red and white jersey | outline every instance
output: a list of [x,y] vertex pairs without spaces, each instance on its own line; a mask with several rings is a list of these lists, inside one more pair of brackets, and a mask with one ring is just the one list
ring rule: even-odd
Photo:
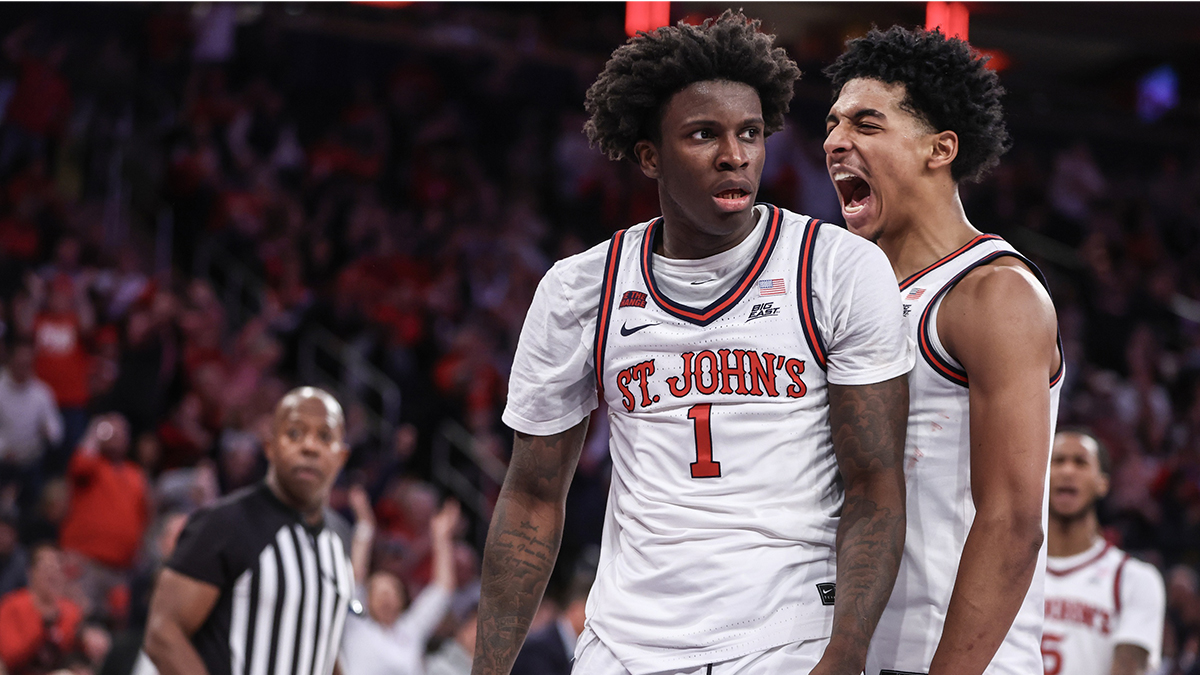
[[1152,671],[1159,666],[1165,611],[1165,590],[1161,575],[1154,566],[1131,557],[1101,538],[1087,551],[1070,557],[1052,557],[1048,558],[1045,591],[1045,619],[1042,642],[1045,675],[1106,675],[1110,672],[1114,647],[1119,644],[1131,644],[1145,649],[1149,655],[1148,668]]
[[[674,301],[690,282],[659,274],[676,263],[653,254],[655,238],[662,235],[661,218],[618,233],[599,256],[590,251],[558,265],[543,283],[546,293],[566,288],[554,303],[535,298],[514,364],[505,422],[544,434],[574,418],[582,394],[568,395],[561,410],[543,410],[537,403],[559,399],[544,387],[574,392],[578,371],[553,364],[574,356],[533,358],[541,343],[568,344],[577,336],[546,338],[535,327],[573,325],[569,310],[559,319],[541,317],[551,306],[573,303],[580,267],[603,261],[594,325],[591,366],[608,407],[613,471],[597,577],[588,600],[587,625],[631,673],[648,673],[729,660],[791,642],[827,637],[832,625],[835,537],[843,495],[829,426],[827,382],[850,385],[877,383],[908,372],[914,359],[887,259],[874,246],[841,229],[770,206],[759,205],[759,227],[747,243],[747,263],[702,307]],[[540,393],[527,369],[544,363],[549,373]],[[697,283],[704,285],[703,261],[683,261],[696,269]]]
[[[937,333],[937,315],[942,298],[970,271],[1004,256],[1019,258],[1040,278],[1040,272],[1000,237],[984,234],[900,283],[900,297],[920,354],[910,376],[910,410],[905,456],[907,499],[907,526],[904,553],[894,589],[873,637],[867,660],[867,675],[883,672],[926,673],[940,639],[964,545],[975,515],[970,482],[969,387],[967,372],[942,346]],[[1028,675],[1039,672],[1045,551],[1043,543],[1034,578],[1010,630],[985,673],[989,675]],[[1050,390],[1049,438],[1053,438],[1063,371],[1062,366],[1048,382]],[[1043,489],[1043,529],[1047,522],[1048,490]],[[1049,467],[1050,449],[1048,444],[1045,461]]]

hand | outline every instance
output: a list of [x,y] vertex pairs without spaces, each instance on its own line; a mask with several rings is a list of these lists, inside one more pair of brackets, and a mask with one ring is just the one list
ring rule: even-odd
[[360,485],[355,485],[350,488],[348,495],[349,502],[358,523],[365,523],[374,524],[374,515],[368,494],[364,488]]
[[452,539],[461,521],[461,508],[457,501],[451,499],[447,499],[440,511],[431,518],[430,529],[434,541],[448,541]]

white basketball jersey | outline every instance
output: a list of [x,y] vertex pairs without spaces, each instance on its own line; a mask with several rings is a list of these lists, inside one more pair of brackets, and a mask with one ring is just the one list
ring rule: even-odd
[[[937,312],[944,295],[971,270],[1005,256],[1019,258],[1041,279],[1040,272],[1000,237],[982,234],[958,250],[900,283],[901,299],[920,353],[910,376],[910,410],[905,453],[907,500],[907,525],[904,552],[894,589],[873,637],[867,660],[867,675],[927,673],[942,631],[964,545],[975,514],[970,482],[968,378],[961,365],[946,352],[937,336]],[[1040,641],[1046,548],[1043,544],[1030,588],[1010,630],[985,673],[989,675],[1030,675],[1041,671]],[[1050,438],[1056,424],[1063,368],[1050,379]],[[1047,521],[1048,490],[1043,489],[1043,530]]]
[[588,625],[631,673],[653,672],[723,661],[790,642],[828,636],[832,625],[835,535],[843,494],[831,441],[823,344],[810,297],[813,251],[818,231],[834,230],[806,217],[768,206],[767,228],[749,268],[729,291],[704,309],[675,304],[655,283],[652,250],[662,228],[661,218],[617,234],[610,245],[597,326],[597,379],[609,410],[613,469],[599,570],[587,606]]
[[1157,570],[1150,565],[1132,558],[1119,549],[1101,540],[1087,552],[1068,558],[1052,558],[1048,560],[1045,593],[1045,621],[1042,642],[1045,675],[1087,675],[1110,672],[1114,647],[1118,644],[1133,644],[1148,650],[1150,670],[1157,667],[1160,657],[1165,604],[1162,580]]

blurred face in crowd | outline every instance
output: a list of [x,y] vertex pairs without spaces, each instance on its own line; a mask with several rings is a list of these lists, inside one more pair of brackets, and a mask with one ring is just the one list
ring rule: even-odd
[[1050,491],[1049,508],[1052,516],[1063,519],[1075,519],[1090,513],[1096,501],[1106,496],[1109,486],[1108,477],[1101,471],[1098,445],[1095,439],[1083,434],[1071,432],[1063,432],[1056,435],[1052,452],[1049,483]]
[[906,213],[905,207],[918,182],[929,175],[928,161],[932,138],[936,135],[926,122],[902,107],[907,88],[901,83],[885,83],[876,79],[857,78],[845,83],[827,117],[824,147],[828,172],[840,197],[843,216],[849,231],[877,243],[885,228],[896,222],[908,222],[920,214]]
[[659,141],[642,140],[635,148],[643,173],[658,181],[660,205],[676,240],[669,233],[663,244],[671,257],[700,257],[724,250],[740,242],[754,226],[753,209],[766,156],[763,113],[760,97],[754,88],[744,83],[721,80],[694,82],[673,96],[663,108]]
[[0,555],[9,555],[15,550],[18,542],[18,534],[14,524],[6,520],[0,520]]
[[18,384],[23,384],[29,380],[33,374],[34,360],[34,352],[31,346],[27,344],[19,344],[12,349],[8,367],[9,373],[13,380]]
[[276,409],[271,442],[267,445],[266,454],[270,465],[268,481],[281,499],[314,522],[320,521],[320,511],[327,500],[332,485],[348,456],[344,438],[344,418],[341,407],[331,395],[319,389],[304,387],[287,393]]
[[407,606],[407,594],[399,578],[388,572],[380,571],[370,575],[367,586],[367,609],[370,617],[381,625],[390,626],[396,621]]
[[121,414],[112,414],[106,416],[98,427],[97,432],[101,452],[111,460],[122,460],[128,455],[130,441],[130,432],[128,422]]
[[30,591],[40,598],[47,599],[59,597],[66,583],[66,578],[63,569],[61,552],[52,546],[42,546],[34,550],[27,573]]

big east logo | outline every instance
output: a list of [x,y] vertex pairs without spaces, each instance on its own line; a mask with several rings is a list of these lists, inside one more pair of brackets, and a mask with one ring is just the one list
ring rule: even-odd
[[[799,359],[751,350],[721,349],[682,353],[682,373],[664,379],[669,394],[679,399],[694,391],[705,395],[717,393],[744,396],[802,398],[808,391],[801,377],[805,370],[805,362]],[[652,382],[651,378],[656,372],[655,360],[651,359],[622,370],[616,376],[616,386],[621,394],[623,407],[631,413],[637,406],[647,407],[661,400],[661,382]],[[778,372],[783,372],[787,378],[786,383],[777,383]],[[780,384],[786,384],[781,393]]]

